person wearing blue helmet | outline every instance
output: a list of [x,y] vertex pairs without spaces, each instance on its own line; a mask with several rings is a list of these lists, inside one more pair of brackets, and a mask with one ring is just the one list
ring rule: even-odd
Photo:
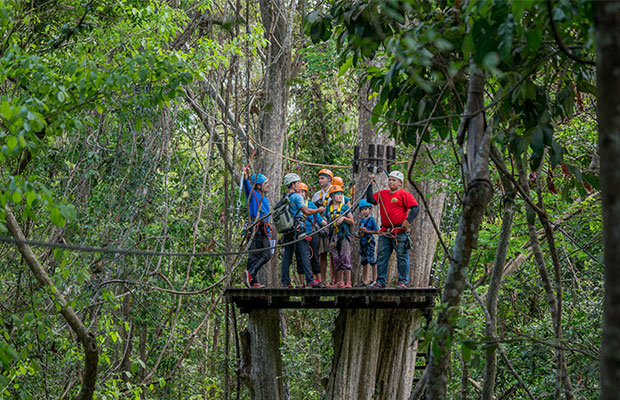
[[377,268],[375,252],[375,240],[373,235],[378,233],[379,229],[375,219],[370,215],[372,207],[372,204],[365,199],[362,199],[359,204],[359,208],[361,213],[361,219],[359,225],[359,232],[360,248],[361,264],[363,268],[363,276],[362,281],[358,286],[366,286],[376,281],[377,277]]
[[255,173],[248,177],[248,169],[244,170],[243,190],[248,202],[248,224],[251,226],[255,221],[261,219],[251,229],[247,234],[253,236],[249,250],[264,249],[261,251],[257,251],[249,253],[244,276],[244,282],[247,287],[252,288],[260,288],[265,286],[258,282],[257,275],[261,268],[268,262],[271,257],[270,245],[271,231],[268,215],[270,211],[269,202],[267,196],[267,191],[269,187],[268,177],[260,173]]

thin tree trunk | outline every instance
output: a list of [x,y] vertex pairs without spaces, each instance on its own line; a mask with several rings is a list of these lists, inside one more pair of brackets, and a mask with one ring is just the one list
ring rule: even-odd
[[[536,213],[527,201],[525,205],[529,238],[535,261],[539,271],[549,306],[555,337],[558,342],[562,340],[561,317],[558,301],[545,262],[543,253],[538,240],[538,236],[535,224],[536,217]],[[567,399],[572,399],[572,385],[566,386],[567,368],[563,349],[559,346],[556,350],[556,378],[555,397],[556,399],[560,397],[561,388],[564,387]],[[517,162],[520,184],[526,194],[530,192],[528,180],[524,167],[526,161],[523,159]]]
[[458,315],[462,295],[464,291],[469,263],[472,251],[477,245],[478,234],[483,214],[492,195],[492,189],[489,179],[489,166],[490,128],[485,129],[484,117],[481,111],[484,105],[484,74],[472,63],[471,73],[464,119],[461,125],[459,137],[463,136],[466,128],[468,135],[468,149],[465,174],[467,186],[457,234],[452,253],[452,258],[446,279],[441,302],[446,308],[439,312],[437,319],[437,331],[430,357],[428,396],[430,400],[445,400],[451,347],[451,338],[454,332],[453,322]]
[[601,359],[600,363],[601,383],[601,398],[605,400],[616,399],[620,390],[620,200],[617,195],[620,184],[620,99],[620,38],[620,1],[607,1],[605,2],[593,2],[596,33],[597,55],[597,111],[599,127],[599,141],[598,145],[601,167],[600,171],[602,195],[603,235],[605,271],[605,295],[603,315],[603,326]]
[[[487,293],[486,302],[488,312],[486,316],[485,333],[487,340],[493,343],[497,341],[497,305],[506,259],[507,248],[510,242],[514,212],[515,201],[514,200],[514,188],[511,182],[507,178],[500,174],[500,178],[504,189],[504,198],[503,196],[504,210],[497,248],[490,279],[489,288]],[[482,400],[492,400],[494,389],[497,367],[497,345],[490,345],[486,347],[485,356],[485,369],[484,380],[482,390]],[[496,159],[501,159],[501,155],[494,146],[491,150],[497,155]]]
[[[26,263],[35,277],[41,285],[47,287],[52,294],[55,300],[60,306],[60,313],[63,317],[71,329],[76,335],[83,348],[85,357],[84,364],[84,368],[82,372],[82,388],[74,400],[88,400],[92,399],[94,393],[97,376],[98,353],[97,342],[93,333],[88,331],[82,321],[69,304],[60,290],[54,285],[49,276],[32,251],[29,245],[18,243],[17,246]],[[5,206],[7,227],[13,238],[20,240],[26,240],[21,229],[8,204]]]

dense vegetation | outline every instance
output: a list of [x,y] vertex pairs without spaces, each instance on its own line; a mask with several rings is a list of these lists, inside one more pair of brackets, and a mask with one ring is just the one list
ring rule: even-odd
[[[245,254],[207,255],[240,250],[247,207],[238,185],[244,165],[258,165],[251,150],[275,147],[263,139],[263,118],[271,109],[265,80],[270,32],[260,15],[265,2],[117,1],[0,1],[0,204],[0,237],[17,238],[8,221],[14,215],[27,240],[78,246],[79,250],[32,245],[38,263],[51,279],[50,285],[40,284],[32,263],[13,242],[0,244],[0,398],[37,399],[75,398],[81,392],[85,358],[82,340],[64,315],[69,307],[95,337],[98,354],[94,399],[187,399],[251,397],[236,375],[246,317],[222,300],[223,288],[240,285]],[[446,398],[479,398],[485,375],[485,351],[502,345],[494,392],[497,398],[527,398],[526,387],[535,399],[557,399],[556,350],[562,350],[575,399],[595,399],[600,397],[599,368],[603,304],[602,223],[597,142],[594,54],[591,2],[580,1],[554,3],[552,30],[546,1],[371,1],[366,2],[276,3],[275,10],[289,17],[292,62],[283,146],[283,171],[295,171],[316,191],[316,167],[295,161],[334,165],[349,189],[356,179],[348,167],[360,135],[358,120],[365,93],[359,89],[368,81],[375,101],[372,118],[377,139],[395,138],[402,169],[421,151],[431,160],[429,168],[412,167],[412,181],[433,180],[447,194],[439,226],[444,246],[437,246],[430,284],[442,289],[446,283],[466,189],[463,118],[467,102],[469,75],[478,67],[485,78],[485,121],[496,149],[489,180],[493,189],[465,275],[467,286],[455,313],[437,302],[435,314],[445,310],[450,327],[447,351],[451,356]],[[282,311],[282,357],[289,398],[323,399],[333,354],[332,332],[338,310]],[[497,339],[485,333],[486,302],[506,203],[514,198],[515,210],[497,308]],[[561,335],[557,334],[528,227],[536,231],[553,286],[552,294],[561,300]],[[434,319],[407,341],[420,339],[420,348],[436,351],[444,331],[441,319]],[[527,192],[508,189],[501,165]],[[543,211],[553,229],[553,243],[541,217],[531,212],[533,204]],[[107,253],[97,249],[132,249]]]

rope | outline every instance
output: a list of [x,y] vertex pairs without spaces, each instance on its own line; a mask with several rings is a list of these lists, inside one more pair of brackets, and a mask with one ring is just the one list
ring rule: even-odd
[[[27,245],[35,247],[54,248],[89,253],[99,253],[121,255],[135,255],[165,257],[220,257],[255,253],[273,249],[280,248],[299,242],[315,235],[325,230],[335,223],[335,220],[317,230],[300,238],[285,243],[277,244],[271,247],[252,249],[240,251],[220,252],[172,252],[116,248],[105,248],[86,245],[79,245],[63,243],[55,243],[43,241],[31,240],[25,240],[4,236],[0,236],[0,242],[21,245]],[[344,215],[354,212],[358,207],[360,199],[356,204],[344,213]],[[271,213],[257,220],[251,227],[270,215]],[[371,184],[370,182],[367,187]]]
[[[278,153],[271,149],[264,146],[258,142],[250,135],[248,135],[249,139],[258,147],[279,157],[290,161],[299,164],[318,167],[334,169],[352,169],[353,167],[349,165],[335,165],[316,163],[303,161],[289,157],[283,154]],[[405,164],[409,162],[408,160],[404,161],[401,161],[389,163],[386,163],[390,165]]]

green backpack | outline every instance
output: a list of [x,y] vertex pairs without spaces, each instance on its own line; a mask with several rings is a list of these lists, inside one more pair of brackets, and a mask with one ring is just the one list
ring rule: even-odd
[[276,205],[273,212],[273,221],[275,229],[281,234],[287,233],[293,230],[295,226],[295,219],[290,210],[291,202],[288,194],[285,194]]

